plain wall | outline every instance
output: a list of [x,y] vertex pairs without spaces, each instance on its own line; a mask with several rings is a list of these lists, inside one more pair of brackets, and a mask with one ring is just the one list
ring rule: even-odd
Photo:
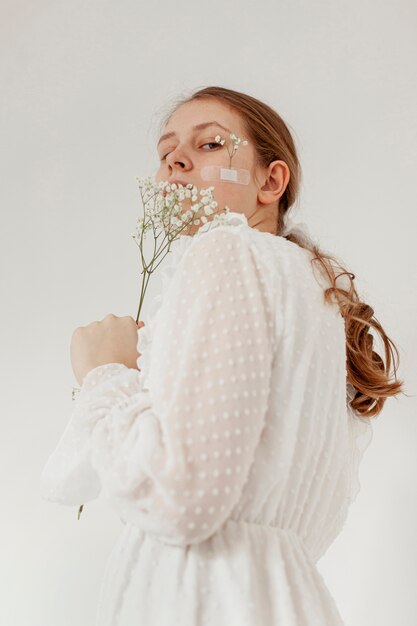
[[[400,376],[410,397],[389,398],[374,427],[374,438],[361,467],[361,490],[343,530],[318,565],[348,626],[415,626],[417,622],[417,527],[416,302],[416,218],[417,4],[407,0],[252,2],[171,2],[4,0],[0,2],[1,303],[2,502],[0,623],[10,626],[92,626],[100,582],[108,555],[122,527],[116,513],[100,500],[87,504],[78,522],[77,509],[43,502],[39,494],[39,474],[70,418],[73,379],[69,351],[72,330],[109,314],[135,316],[138,304],[140,267],[138,250],[131,237],[142,208],[135,176],[151,175],[157,166],[156,140],[158,121],[176,96],[213,83],[246,92],[267,102],[281,114],[294,133],[304,174],[296,218],[306,222],[325,250],[331,251],[356,274],[356,286],[400,351]],[[141,320],[158,286],[157,279],[150,285]]]

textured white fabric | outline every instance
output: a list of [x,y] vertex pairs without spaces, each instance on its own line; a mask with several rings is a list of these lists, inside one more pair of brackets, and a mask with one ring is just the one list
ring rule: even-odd
[[170,625],[263,626],[338,626],[344,622],[315,564],[343,528],[349,508],[359,489],[358,476],[360,460],[372,436],[372,425],[357,418],[348,404],[344,323],[336,305],[323,302],[324,276],[313,272],[310,253],[284,238],[250,228],[244,215],[230,212],[225,225],[206,224],[193,236],[180,236],[163,262],[162,296],[156,298],[145,326],[138,330],[139,371],[111,363],[91,370],[83,380],[69,423],[41,475],[41,495],[47,500],[76,507],[99,496],[101,490],[125,526],[110,556],[103,581],[96,626]]

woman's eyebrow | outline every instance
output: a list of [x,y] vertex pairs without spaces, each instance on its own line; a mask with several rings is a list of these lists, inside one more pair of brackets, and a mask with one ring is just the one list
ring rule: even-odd
[[[193,130],[200,130],[212,125],[215,125],[230,133],[230,130],[219,123],[215,121],[211,121],[211,122],[202,123],[197,125],[193,127]],[[157,147],[164,140],[168,138],[176,135],[176,133],[174,132],[170,132],[161,136],[158,142]]]

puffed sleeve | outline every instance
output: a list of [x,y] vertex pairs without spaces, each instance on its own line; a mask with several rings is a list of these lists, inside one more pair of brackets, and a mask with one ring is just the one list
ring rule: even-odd
[[227,519],[240,497],[250,471],[265,422],[268,403],[275,342],[274,296],[265,280],[264,269],[252,244],[236,230],[217,228],[194,240],[179,262],[162,303],[152,348],[149,388],[143,388],[140,371],[118,364],[108,364],[93,369],[86,375],[67,429],[45,467],[42,478],[42,494],[45,499],[66,504],[79,505],[98,496],[101,488],[110,504],[124,520],[138,526],[168,544],[185,545],[201,542],[216,532]]

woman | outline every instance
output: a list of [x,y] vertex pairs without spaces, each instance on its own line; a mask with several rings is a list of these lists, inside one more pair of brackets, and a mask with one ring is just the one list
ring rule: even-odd
[[[144,327],[130,318],[107,317],[73,333],[71,348],[73,370],[82,387],[72,417],[41,478],[44,498],[67,505],[78,505],[98,497],[101,487],[125,525],[107,564],[97,616],[97,626],[169,625],[264,626],[337,626],[344,622],[315,564],[343,528],[349,506],[359,491],[358,470],[360,460],[373,435],[370,418],[381,412],[386,398],[401,393],[402,382],[390,379],[392,343],[374,317],[372,308],[359,300],[352,275],[313,245],[305,228],[291,228],[288,213],[296,198],[300,182],[300,167],[291,134],[281,117],[268,106],[251,96],[221,87],[208,87],[177,103],[166,121],[158,148],[160,165],[155,179],[213,188],[218,207],[231,207],[223,225],[194,223],[176,242],[165,266],[162,300]],[[249,172],[249,182],[221,180],[218,168],[231,166],[238,172]],[[373,349],[372,326],[384,340],[386,364]],[[230,134],[246,138],[230,161]]]

